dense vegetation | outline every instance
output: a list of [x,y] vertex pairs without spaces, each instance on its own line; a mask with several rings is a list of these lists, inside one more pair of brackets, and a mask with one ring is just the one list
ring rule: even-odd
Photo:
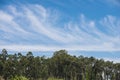
[[56,78],[56,80],[120,80],[120,63],[114,63],[109,61],[105,61],[102,59],[97,59],[93,57],[86,57],[80,56],[78,57],[69,55],[66,50],[62,50],[54,52],[53,56],[50,58],[45,58],[43,55],[42,57],[38,56],[33,56],[32,52],[29,52],[25,55],[20,54],[22,53],[13,54],[15,55],[9,54],[7,53],[6,49],[4,49],[1,51],[0,58],[0,78],[2,77],[6,80],[53,80],[53,78]]

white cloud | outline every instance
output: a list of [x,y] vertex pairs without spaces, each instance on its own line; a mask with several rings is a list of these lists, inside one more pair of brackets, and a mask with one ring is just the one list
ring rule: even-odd
[[1,21],[10,21],[14,18],[12,16],[2,11],[0,11],[0,13],[2,16],[0,18]]
[[115,63],[120,63],[120,58],[104,58],[105,61],[113,61]]
[[[29,9],[26,9],[26,15],[30,22],[30,24],[33,26],[31,28],[37,32],[37,33],[42,34],[54,40],[60,41],[64,42],[65,41],[65,37],[64,39],[63,36],[61,38],[61,34],[64,34],[59,31],[61,30],[57,30],[57,28],[53,27],[52,27],[52,23],[51,25],[48,21],[47,23],[48,18],[46,17],[47,15],[46,16],[47,13],[44,13],[44,11],[47,12],[45,11],[47,10],[43,10],[43,13],[42,15],[40,14],[40,17],[39,16],[39,15],[37,15]],[[42,6],[37,6],[38,9],[39,7],[38,11],[41,7]],[[43,9],[45,8],[41,8]],[[41,14],[42,12],[40,12]],[[49,15],[49,13],[47,14]],[[52,29],[54,28],[56,29]]]
[[64,49],[68,51],[81,51],[79,50],[84,51],[119,51],[120,49],[120,48],[115,49],[107,45],[100,45],[102,46],[94,45],[80,46],[51,46],[47,45],[49,46],[45,45],[0,45],[0,49],[3,49],[4,48],[8,50],[9,51],[22,51],[20,52],[25,51],[55,51],[59,50]]
[[[107,28],[104,28],[109,30],[107,30],[109,34],[116,36],[120,36],[120,30],[119,32],[120,26],[119,28],[120,23],[120,19],[110,15],[106,16],[102,21],[101,19],[101,24],[105,27]],[[111,32],[112,32],[112,33],[111,34]]]
[[117,6],[120,6],[120,0],[105,0],[109,3]]
[[[113,16],[109,15],[105,17],[101,20],[96,21],[92,20],[89,19],[84,16],[84,14],[81,14],[80,19],[80,21],[71,21],[62,26],[58,25],[61,23],[56,20],[56,19],[60,19],[60,17],[55,15],[57,14],[47,9],[40,5],[35,5],[21,6],[21,11],[14,6],[10,5],[6,11],[2,10],[0,10],[0,15],[4,15],[0,17],[0,30],[2,34],[0,34],[1,38],[0,43],[1,44],[0,49],[5,48],[9,50],[29,50],[33,51],[38,50],[48,50],[46,51],[52,50],[65,49],[70,50],[99,51],[120,51],[120,42],[119,44],[120,38],[120,31],[119,33],[120,27],[120,19]],[[106,30],[104,31],[100,30],[99,27],[103,27],[101,28]],[[42,44],[42,42],[45,43],[47,44]],[[35,43],[36,41],[37,45],[33,43]],[[10,45],[5,45],[8,44]]]
[[100,4],[101,2],[104,3],[106,6],[106,4],[110,6],[115,6],[120,7],[120,0],[89,0],[91,2],[97,2],[98,1]]

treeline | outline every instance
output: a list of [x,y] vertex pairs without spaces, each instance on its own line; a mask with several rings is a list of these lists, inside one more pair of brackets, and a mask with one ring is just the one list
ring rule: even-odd
[[7,53],[6,49],[4,49],[1,51],[0,58],[0,76],[4,78],[6,80],[10,80],[10,79],[15,77],[16,76],[23,76],[30,80],[46,80],[50,77],[53,77],[58,79],[69,80],[120,80],[120,63],[114,63],[109,61],[105,61],[102,59],[97,59],[93,57],[86,57],[80,56],[78,57],[69,55],[66,50],[62,50],[54,52],[52,57],[51,58],[47,58],[43,56],[42,57],[38,56],[33,56],[32,52],[29,52],[25,55],[20,54],[22,53],[13,54],[15,55],[9,54]]

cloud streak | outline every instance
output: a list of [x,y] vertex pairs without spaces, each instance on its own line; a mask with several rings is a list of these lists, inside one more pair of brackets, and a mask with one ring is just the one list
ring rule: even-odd
[[99,3],[103,2],[101,3],[107,4],[111,6],[113,6],[120,7],[120,0],[88,0],[91,2],[97,2],[98,1]]
[[[54,10],[47,9],[40,5],[31,5],[25,6],[21,5],[20,8],[15,7],[17,6],[9,5],[6,10],[0,10],[0,15],[2,15],[0,18],[0,49],[5,48],[9,50],[18,50],[24,51],[29,50],[33,51],[37,50],[37,51],[41,50],[46,51],[62,49],[73,50],[95,51],[120,51],[120,42],[119,44],[120,38],[120,31],[119,33],[120,27],[120,19],[116,17],[111,15],[107,15],[107,16],[97,21],[87,18],[84,14],[80,14],[80,19],[77,21],[73,21],[71,20],[63,24],[59,21],[62,18],[59,16],[57,16],[58,12]],[[58,24],[62,24],[63,25],[60,25]]]
[[109,3],[120,7],[120,0],[105,0]]

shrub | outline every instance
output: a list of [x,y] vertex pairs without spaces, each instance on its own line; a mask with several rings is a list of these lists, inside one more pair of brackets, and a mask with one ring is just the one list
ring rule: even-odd
[[10,79],[11,80],[30,80],[26,78],[27,77],[21,76],[16,76]]

